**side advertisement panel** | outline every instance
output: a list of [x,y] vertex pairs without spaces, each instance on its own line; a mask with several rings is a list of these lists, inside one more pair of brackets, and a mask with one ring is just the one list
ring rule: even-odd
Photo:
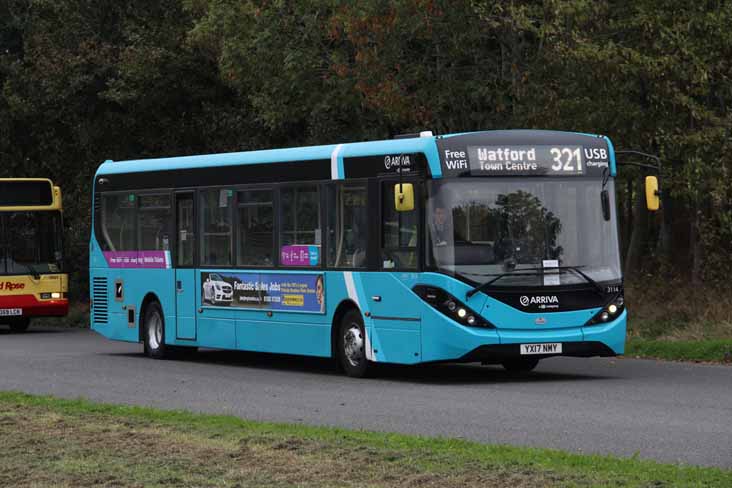
[[216,272],[201,272],[201,293],[203,305],[226,306],[245,309],[289,311],[325,313],[325,304],[324,275],[320,273],[316,274],[285,274],[241,272]]
[[104,251],[103,254],[110,268],[120,268],[127,269],[132,268],[155,269],[162,269],[171,268],[171,255],[170,251]]

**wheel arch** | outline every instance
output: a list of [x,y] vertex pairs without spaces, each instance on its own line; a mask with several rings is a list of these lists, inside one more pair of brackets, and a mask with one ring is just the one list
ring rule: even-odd
[[336,350],[339,325],[344,316],[351,310],[361,311],[358,306],[353,300],[347,299],[339,303],[333,316],[331,327],[331,358],[336,359],[337,357]]
[[[141,304],[139,308],[138,317],[138,341],[141,342],[144,340],[143,319],[144,321],[145,312],[148,306],[153,303],[157,302],[160,306],[162,311],[162,304],[157,295],[153,292],[148,292],[143,299]],[[163,321],[165,314],[163,309],[163,311]]]

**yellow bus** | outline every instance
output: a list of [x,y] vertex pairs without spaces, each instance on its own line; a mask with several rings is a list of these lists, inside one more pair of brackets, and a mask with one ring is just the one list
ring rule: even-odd
[[48,179],[26,178],[0,179],[0,324],[8,324],[13,331],[26,331],[33,317],[64,316],[68,313],[68,276],[64,272],[62,230],[62,201],[61,190]]

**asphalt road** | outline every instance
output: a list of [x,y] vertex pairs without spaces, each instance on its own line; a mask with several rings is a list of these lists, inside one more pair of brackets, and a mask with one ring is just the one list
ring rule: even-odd
[[384,368],[377,379],[355,380],[336,374],[327,360],[206,350],[186,361],[158,361],[144,358],[141,345],[112,342],[85,330],[33,329],[22,335],[10,334],[0,327],[0,390],[13,390],[71,398],[83,397],[97,401],[230,414],[250,419],[337,426],[469,439],[490,443],[556,448],[574,452],[612,454],[683,463],[732,468],[732,367],[658,362],[628,359],[581,359],[559,358],[543,361],[534,373],[524,378],[512,377],[499,367],[472,365],[440,365]]

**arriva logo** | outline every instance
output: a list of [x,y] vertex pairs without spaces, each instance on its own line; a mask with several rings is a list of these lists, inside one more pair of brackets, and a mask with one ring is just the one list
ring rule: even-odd
[[384,159],[384,165],[386,170],[389,170],[393,167],[399,168],[404,167],[411,167],[410,155],[390,156],[386,155]]
[[534,296],[530,297],[526,296],[520,296],[520,302],[522,306],[526,307],[530,305],[538,305],[559,304],[558,296]]

